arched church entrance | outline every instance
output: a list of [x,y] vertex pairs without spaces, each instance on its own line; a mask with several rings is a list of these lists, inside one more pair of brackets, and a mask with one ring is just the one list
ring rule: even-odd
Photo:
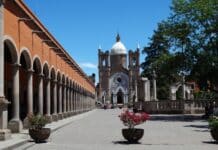
[[117,94],[117,103],[119,104],[123,104],[123,102],[124,96],[122,95],[124,95],[121,89],[120,88]]

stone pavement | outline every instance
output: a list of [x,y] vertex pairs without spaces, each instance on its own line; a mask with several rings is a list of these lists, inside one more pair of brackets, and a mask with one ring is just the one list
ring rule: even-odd
[[[0,141],[0,150],[6,150],[17,149],[18,146],[26,144],[29,145],[30,141],[32,141],[29,136],[28,131],[29,130],[24,130],[20,133],[16,134],[12,134],[10,139],[5,141]],[[51,128],[51,131],[54,132],[59,129],[67,125],[72,123],[73,122],[83,118],[90,115],[92,113],[96,111],[97,110],[92,110],[94,111],[91,111],[73,116],[72,117],[61,120],[60,120],[57,122],[53,122],[50,124],[48,124],[45,126]]]
[[145,133],[139,144],[128,144],[123,138],[120,130],[124,127],[118,117],[121,111],[120,109],[106,110],[100,110],[93,111],[86,116],[83,116],[83,119],[76,120],[60,129],[53,132],[47,143],[36,144],[33,142],[29,142],[15,149],[19,150],[23,149],[30,150],[73,150],[214,150],[218,149],[218,145],[213,141],[210,135],[208,128],[208,122],[201,120],[190,120],[186,121],[166,119],[161,120],[160,119],[153,119],[146,122],[147,123],[137,126],[145,129]]

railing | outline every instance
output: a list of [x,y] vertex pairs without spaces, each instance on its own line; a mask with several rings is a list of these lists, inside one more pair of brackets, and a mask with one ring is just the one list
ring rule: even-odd
[[[147,112],[150,113],[159,113],[172,114],[183,113],[187,114],[200,113],[204,113],[206,104],[207,104],[212,100],[161,100],[157,101],[153,101],[137,102],[136,105],[137,108]],[[218,100],[214,100],[217,106],[218,103]]]

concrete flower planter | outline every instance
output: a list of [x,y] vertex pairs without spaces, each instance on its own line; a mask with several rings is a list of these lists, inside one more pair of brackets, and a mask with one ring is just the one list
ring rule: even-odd
[[30,128],[29,130],[29,134],[32,139],[37,143],[43,142],[49,138],[51,131],[51,129],[49,128],[33,129]]
[[211,135],[215,141],[216,140],[218,143],[218,128],[214,128],[210,130]]
[[126,129],[122,129],[122,134],[125,139],[129,142],[132,143],[136,143],[143,137],[144,133],[144,129],[134,128],[128,128]]

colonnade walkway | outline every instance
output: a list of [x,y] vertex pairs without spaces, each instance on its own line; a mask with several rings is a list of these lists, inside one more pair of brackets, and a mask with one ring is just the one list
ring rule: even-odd
[[[180,119],[159,119],[154,120],[152,119],[143,124],[137,127],[142,128],[146,131],[145,132],[143,137],[138,144],[128,144],[122,136],[121,131],[124,127],[122,123],[118,117],[122,110],[120,109],[108,109],[106,110],[98,109],[81,115],[78,119],[74,119],[71,123],[59,129],[52,133],[47,143],[36,144],[33,142],[28,142],[15,149],[39,150],[46,150],[50,149],[55,150],[119,150],[191,150],[213,150],[217,149],[217,144],[212,139],[208,127],[208,123],[203,120],[189,120],[183,121]],[[165,115],[163,117],[169,118],[169,116]]]

